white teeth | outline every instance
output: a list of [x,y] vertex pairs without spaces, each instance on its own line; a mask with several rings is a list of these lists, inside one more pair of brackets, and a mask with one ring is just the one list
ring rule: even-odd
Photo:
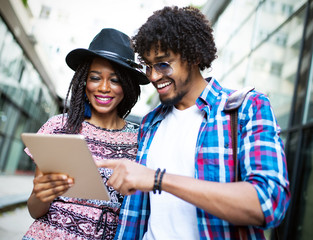
[[157,87],[158,89],[163,88],[171,84],[171,82],[167,82],[165,83],[157,84]]
[[102,101],[108,101],[112,98],[107,98],[95,97],[98,99]]

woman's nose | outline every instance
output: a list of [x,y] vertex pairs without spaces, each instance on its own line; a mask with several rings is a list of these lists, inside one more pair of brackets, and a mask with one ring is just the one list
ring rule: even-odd
[[110,82],[107,80],[102,80],[99,86],[99,91],[106,92],[110,91],[111,87],[110,89]]

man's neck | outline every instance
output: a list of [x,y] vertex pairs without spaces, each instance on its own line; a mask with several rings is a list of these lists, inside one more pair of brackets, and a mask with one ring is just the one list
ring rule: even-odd
[[195,103],[197,99],[206,87],[208,83],[202,76],[200,72],[199,73],[194,75],[195,76],[191,76],[192,82],[192,86],[189,92],[183,98],[180,102],[175,105],[176,108],[180,110],[183,110],[188,108],[195,104]]

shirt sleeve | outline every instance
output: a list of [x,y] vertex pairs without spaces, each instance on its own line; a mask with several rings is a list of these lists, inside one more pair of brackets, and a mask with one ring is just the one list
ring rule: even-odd
[[280,224],[284,217],[289,204],[290,196],[289,184],[284,146],[280,136],[280,128],[278,125],[268,98],[264,95],[254,92],[249,94],[249,98],[245,100],[245,102],[242,107],[242,111],[239,111],[239,120],[241,131],[239,147],[240,147],[238,156],[241,173],[241,179],[251,183],[255,187],[265,218],[265,225],[261,228],[266,229],[275,227]]

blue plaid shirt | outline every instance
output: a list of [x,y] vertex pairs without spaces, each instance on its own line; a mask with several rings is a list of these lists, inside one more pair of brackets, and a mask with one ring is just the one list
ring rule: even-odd
[[[290,195],[286,161],[282,142],[279,136],[280,129],[277,123],[267,97],[253,90],[248,95],[238,111],[238,122],[240,130],[238,134],[238,156],[241,178],[255,187],[265,218],[265,225],[261,227],[249,226],[243,228],[249,239],[265,239],[263,230],[277,226],[282,221],[289,204]],[[230,121],[230,116],[223,111],[225,103],[232,91],[221,87],[215,79],[209,77],[207,86],[196,101],[197,107],[205,113],[197,140],[194,177],[198,179],[225,183],[234,181],[234,163],[232,155]],[[120,222],[115,239],[141,239],[146,231],[150,212],[149,194],[138,191],[133,195],[125,197],[120,214]],[[201,209],[197,208],[197,216],[200,239],[239,239],[238,228],[231,224],[208,213]],[[160,123],[166,116],[167,112],[172,108],[161,105],[143,118],[138,138],[139,147],[136,161],[146,166],[147,156],[151,143]]]

